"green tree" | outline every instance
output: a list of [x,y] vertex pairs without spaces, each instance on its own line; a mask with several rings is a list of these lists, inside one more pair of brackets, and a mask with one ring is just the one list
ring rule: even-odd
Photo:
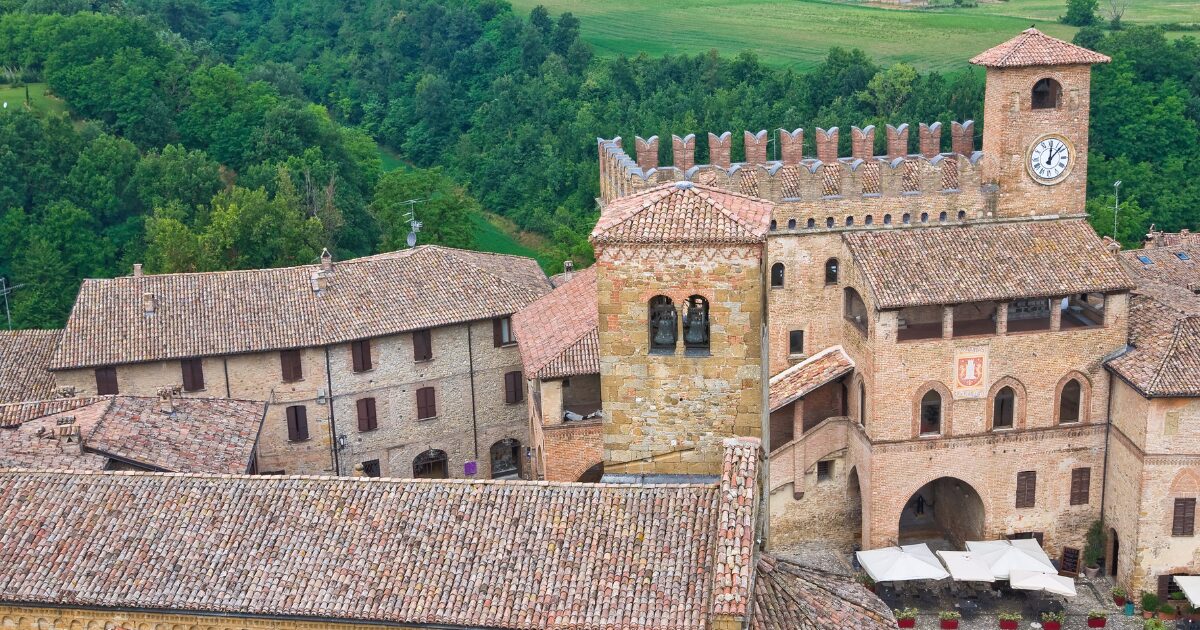
[[148,213],[154,208],[177,202],[186,210],[189,218],[200,208],[205,208],[214,195],[223,187],[220,166],[201,150],[188,150],[176,143],[147,153],[137,164],[129,185],[131,195],[141,212]]
[[1067,0],[1067,7],[1066,14],[1060,17],[1059,21],[1065,24],[1083,27],[1095,24],[1097,20],[1096,14],[1098,7],[1098,0]]
[[[471,233],[470,214],[480,212],[479,204],[444,174],[441,168],[427,169],[395,170],[381,177],[369,208],[383,232],[381,250],[388,251],[404,248],[409,230],[408,214],[411,208],[422,225],[418,242],[467,248],[475,244]],[[416,204],[403,203],[408,200],[421,200]]]
[[324,245],[322,224],[318,218],[306,216],[301,206],[301,200],[288,174],[281,168],[274,197],[270,197],[264,187],[252,190],[236,186],[217,195],[212,201],[211,222],[202,230],[201,241],[207,258],[221,269],[248,269],[307,264],[315,261]]
[[123,221],[132,210],[128,186],[140,158],[139,152],[134,144],[122,138],[104,134],[89,142],[80,153],[75,164],[67,178],[68,195],[72,201],[92,214],[101,225],[110,225]]

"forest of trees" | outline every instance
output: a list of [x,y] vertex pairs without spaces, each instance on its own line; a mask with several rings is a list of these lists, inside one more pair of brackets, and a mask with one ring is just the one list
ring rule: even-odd
[[[603,59],[579,38],[579,21],[568,13],[554,18],[541,8],[520,17],[502,0],[0,0],[0,71],[46,84],[70,109],[71,119],[13,109],[0,113],[0,278],[23,287],[11,295],[14,327],[61,326],[83,278],[126,274],[134,261],[154,272],[212,270],[309,263],[327,246],[341,258],[397,248],[404,241],[404,199],[430,198],[422,207],[423,241],[471,247],[468,214],[486,208],[549,238],[552,259],[588,262],[592,254],[585,237],[594,220],[598,173],[594,138],[732,130],[738,159],[738,130],[982,119],[983,75],[975,68],[951,74],[921,73],[903,63],[882,69],[859,51],[832,49],[823,65],[804,75],[764,65],[750,55]],[[1119,239],[1135,245],[1152,221],[1167,230],[1199,227],[1200,166],[1200,45],[1190,37],[1169,41],[1156,28],[1140,27],[1113,33],[1084,28],[1076,39],[1115,58],[1094,75],[1089,209],[1100,232],[1111,232],[1112,180],[1122,179]],[[384,174],[377,143],[396,151],[410,167]]]

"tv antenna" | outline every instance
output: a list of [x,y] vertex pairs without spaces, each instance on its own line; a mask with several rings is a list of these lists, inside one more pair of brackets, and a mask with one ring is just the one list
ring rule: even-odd
[[409,248],[415,247],[417,240],[417,235],[420,231],[423,225],[420,221],[416,220],[415,211],[415,205],[429,200],[427,199],[411,199],[399,202],[402,204],[408,204],[408,210],[405,217],[409,224],[410,228],[406,241]]
[[10,331],[12,327],[11,315],[9,305],[8,295],[15,290],[24,286],[25,285],[20,285],[8,286],[6,278],[0,276],[0,294],[3,298],[4,303],[4,307],[7,323],[7,327]]

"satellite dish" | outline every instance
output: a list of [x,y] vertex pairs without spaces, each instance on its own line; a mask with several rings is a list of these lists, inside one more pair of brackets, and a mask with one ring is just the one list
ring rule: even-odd
[[410,248],[415,246],[417,241],[417,237],[416,232],[410,231],[407,236],[407,243]]

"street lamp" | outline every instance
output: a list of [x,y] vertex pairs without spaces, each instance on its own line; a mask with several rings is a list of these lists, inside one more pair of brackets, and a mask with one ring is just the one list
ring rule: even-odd
[[1113,239],[1116,240],[1119,205],[1119,189],[1122,184],[1122,180],[1118,180],[1113,183],[1115,199],[1114,202],[1114,223],[1112,231],[1113,233]]

